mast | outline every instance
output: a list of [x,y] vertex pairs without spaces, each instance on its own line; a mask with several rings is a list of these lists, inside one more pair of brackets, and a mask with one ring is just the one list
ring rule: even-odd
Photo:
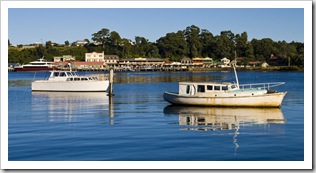
[[70,72],[72,71],[72,64],[69,62],[68,64]]
[[237,74],[236,69],[237,60],[236,59],[237,57],[236,50],[236,48],[234,52],[235,52],[235,61],[234,59],[231,63],[233,66],[234,71],[237,85],[238,90],[239,88],[239,83]]
[[239,83],[237,74],[236,69],[236,60],[235,63],[232,63],[235,75],[237,86],[238,90],[239,88]]

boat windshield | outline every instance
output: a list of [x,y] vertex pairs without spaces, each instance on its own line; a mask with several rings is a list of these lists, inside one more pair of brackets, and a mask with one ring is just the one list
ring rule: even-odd
[[69,72],[67,72],[68,77],[69,76],[73,76],[73,73]]
[[66,77],[79,76],[77,72],[68,72],[62,71],[60,72],[57,71],[53,72],[51,76],[54,77]]

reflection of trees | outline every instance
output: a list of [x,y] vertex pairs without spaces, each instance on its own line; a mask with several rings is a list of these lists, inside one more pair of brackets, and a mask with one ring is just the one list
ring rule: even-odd
[[[149,75],[148,76],[146,75],[138,76],[136,72],[135,75],[126,76],[122,77],[118,76],[114,78],[114,83],[150,83],[169,82],[181,82],[185,81],[200,82],[208,81],[219,80],[223,78],[219,76],[207,76],[209,75],[201,76],[181,75],[179,72],[179,75],[163,75],[165,76],[159,75],[155,76]],[[128,74],[119,74],[122,75],[130,75]],[[154,74],[152,73],[147,73],[150,74]]]

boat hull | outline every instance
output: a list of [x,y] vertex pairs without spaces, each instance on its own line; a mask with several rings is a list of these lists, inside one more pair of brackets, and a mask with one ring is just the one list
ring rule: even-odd
[[107,90],[109,86],[109,81],[85,81],[87,82],[79,81],[62,81],[64,82],[58,81],[38,80],[40,81],[36,81],[32,82],[32,91],[57,92],[107,92]]
[[41,67],[37,67],[33,68],[15,68],[14,70],[18,72],[30,72],[43,71],[47,71],[58,70],[58,68]]
[[227,107],[280,107],[281,104],[286,93],[286,92],[273,93],[267,94],[250,96],[230,97],[203,97],[188,95],[180,95],[176,93],[166,92],[165,92],[163,98],[164,96],[164,100],[170,103],[177,105],[185,105],[206,106]]

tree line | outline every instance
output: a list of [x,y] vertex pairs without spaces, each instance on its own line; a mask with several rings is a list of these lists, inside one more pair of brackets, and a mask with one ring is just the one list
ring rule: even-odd
[[272,57],[279,59],[275,65],[288,65],[303,66],[304,62],[304,43],[294,42],[288,43],[284,41],[274,41],[269,38],[248,40],[248,35],[246,31],[240,34],[235,34],[231,31],[223,31],[218,35],[214,35],[206,29],[201,29],[197,26],[191,25],[182,30],[175,32],[168,33],[154,42],[150,42],[145,38],[140,36],[136,36],[134,41],[121,37],[118,32],[104,28],[92,34],[91,40],[85,39],[87,43],[83,46],[70,46],[69,41],[65,41],[65,46],[52,46],[51,41],[47,41],[45,45],[40,45],[34,48],[25,49],[17,48],[9,48],[9,63],[27,63],[44,56],[46,59],[52,61],[54,56],[70,55],[75,56],[77,61],[81,61],[85,59],[85,53],[92,52],[104,52],[109,55],[117,55],[121,58],[135,58],[139,57],[154,58],[162,58],[168,61],[179,61],[183,58],[206,57],[212,58],[215,62],[225,57],[232,60],[236,57],[240,60],[240,63],[245,65],[252,61],[268,61]]

